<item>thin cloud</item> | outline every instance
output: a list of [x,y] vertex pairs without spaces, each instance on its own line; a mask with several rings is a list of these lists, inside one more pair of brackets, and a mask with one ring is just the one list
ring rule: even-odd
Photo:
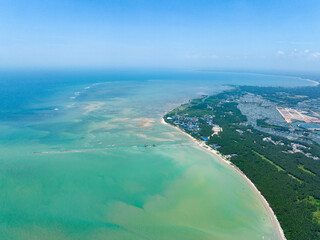
[[289,44],[296,45],[310,45],[315,43],[311,42],[305,42],[293,41],[288,43],[291,43]]
[[313,59],[320,59],[320,51],[311,51],[308,49],[300,50],[296,48],[289,51],[287,51],[285,52],[281,50],[278,50],[277,53],[278,56],[285,56],[291,58],[296,58]]
[[217,59],[218,57],[217,55],[213,54],[188,54],[187,53],[186,58],[191,59]]
[[313,52],[315,53],[311,53],[310,56],[317,59],[320,58],[320,52]]

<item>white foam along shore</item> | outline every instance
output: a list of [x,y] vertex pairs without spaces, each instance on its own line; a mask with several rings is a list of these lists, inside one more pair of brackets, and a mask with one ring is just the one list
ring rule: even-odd
[[[161,123],[165,125],[172,127],[176,129],[187,136],[191,138],[193,142],[197,144],[201,149],[208,151],[211,153],[222,162],[236,171],[249,185],[259,197],[263,204],[263,205],[267,212],[277,235],[279,240],[286,240],[284,233],[276,216],[269,204],[266,200],[261,193],[248,177],[236,166],[233,164],[223,156],[220,152],[213,149],[207,145],[204,141],[200,141],[194,138],[190,135],[178,127],[171,125],[164,121],[164,117],[163,117],[162,116]],[[166,115],[166,113],[165,112],[164,116]]]
[[320,83],[317,81],[311,79],[299,77],[297,77],[301,80],[311,82],[315,85],[313,86],[318,86]]

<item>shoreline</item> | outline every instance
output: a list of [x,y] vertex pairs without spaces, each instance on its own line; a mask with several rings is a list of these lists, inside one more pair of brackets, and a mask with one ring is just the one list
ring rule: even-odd
[[319,82],[315,80],[311,80],[313,79],[299,77],[300,79],[306,81],[314,83],[314,86],[311,87],[315,87],[319,85],[320,83],[320,82]]
[[201,149],[209,152],[219,159],[220,161],[233,169],[246,181],[254,192],[255,192],[262,202],[263,205],[266,210],[269,217],[275,230],[276,234],[279,238],[277,239],[286,240],[286,238],[279,222],[275,214],[267,201],[261,193],[250,179],[236,166],[230,161],[225,158],[219,151],[215,150],[208,146],[205,142],[197,140],[187,133],[181,129],[177,127],[167,123],[164,119],[164,115],[167,113],[163,113],[165,114],[161,117],[161,123],[170,127],[174,128],[187,136],[192,139],[192,141],[198,145]]

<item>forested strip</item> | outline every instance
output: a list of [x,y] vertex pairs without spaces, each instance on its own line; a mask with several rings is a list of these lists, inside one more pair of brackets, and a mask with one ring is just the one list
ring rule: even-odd
[[[189,105],[185,105],[182,110],[176,110],[173,114],[178,114],[198,117],[202,117],[209,114],[214,115],[214,122],[224,129],[218,135],[214,135],[208,140],[208,144],[216,144],[220,145],[219,151],[224,155],[237,154],[230,160],[238,167],[251,179],[267,200],[277,216],[288,240],[313,240],[320,239],[319,209],[320,193],[320,162],[307,157],[301,153],[289,153],[292,141],[281,137],[275,136],[258,131],[251,127],[244,124],[246,118],[237,107],[237,103],[229,99],[235,99],[242,93],[238,90],[231,92],[227,92],[214,96],[209,97],[204,103],[201,101],[192,101]],[[211,128],[202,122],[200,132],[202,136],[208,136],[212,134]],[[320,147],[316,144],[311,144],[309,151],[316,156],[320,156]],[[277,144],[262,140],[267,137],[271,137],[275,141],[280,141],[284,144]],[[207,105],[213,106],[213,110],[208,109]]]

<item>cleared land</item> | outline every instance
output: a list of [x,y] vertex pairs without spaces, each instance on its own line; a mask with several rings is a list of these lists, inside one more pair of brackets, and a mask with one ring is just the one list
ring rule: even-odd
[[320,123],[320,119],[310,116],[303,114],[303,112],[290,108],[284,108],[276,107],[276,108],[285,120],[287,123],[291,123],[293,119],[294,120],[303,121],[307,123]]

